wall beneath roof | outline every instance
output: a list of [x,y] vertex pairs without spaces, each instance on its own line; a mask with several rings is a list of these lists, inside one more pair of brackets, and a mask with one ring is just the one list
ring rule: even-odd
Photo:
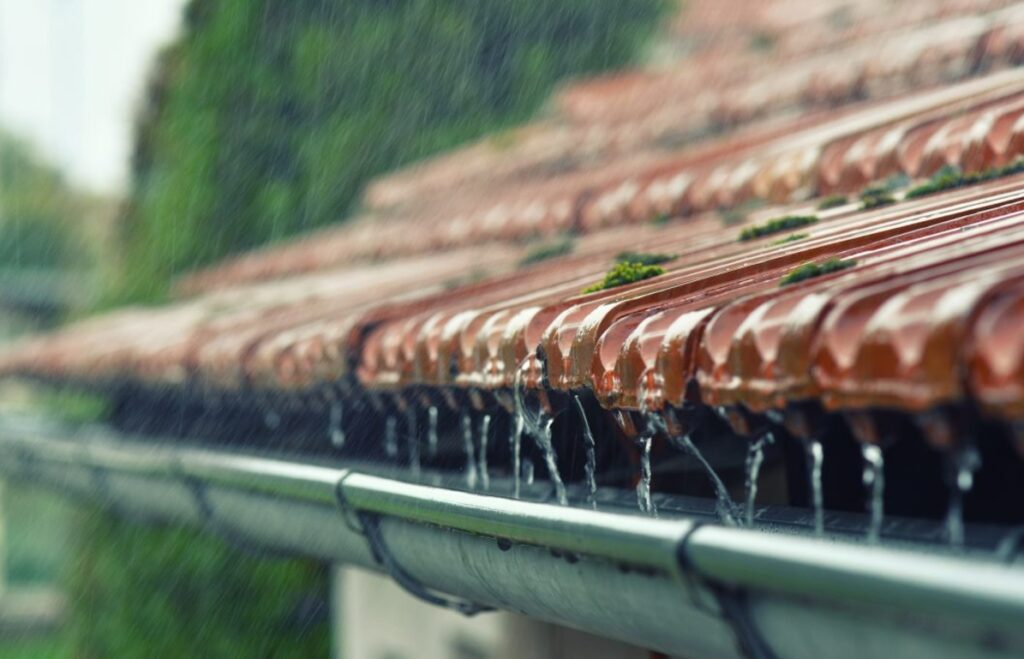
[[418,601],[385,577],[360,570],[335,568],[332,587],[334,628],[341,636],[336,638],[334,652],[336,659],[584,659],[648,659],[649,653],[642,649],[504,612],[485,613],[471,618]]

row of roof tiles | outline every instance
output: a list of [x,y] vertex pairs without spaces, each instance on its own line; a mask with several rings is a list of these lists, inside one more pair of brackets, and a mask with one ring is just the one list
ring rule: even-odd
[[678,153],[643,154],[536,182],[511,182],[501,189],[454,188],[443,203],[425,204],[406,214],[362,220],[281,247],[256,252],[185,280],[183,289],[197,292],[233,283],[277,278],[321,269],[364,258],[389,258],[496,241],[519,242],[569,231],[589,233],[608,226],[645,223],[660,215],[697,213],[761,198],[782,202],[819,193],[855,191],[869,181],[893,175],[926,176],[949,164],[973,171],[1000,165],[1023,153],[1024,140],[1024,71],[1011,70],[908,96],[838,112],[818,113],[766,123]]
[[[546,178],[551,167],[586,167],[647,150],[664,151],[708,132],[790,112],[825,107],[865,98],[883,98],[912,89],[920,89],[1020,61],[1024,31],[1024,14],[1018,6],[995,11],[957,16],[935,23],[916,24],[898,36],[869,33],[845,46],[833,44],[788,58],[751,51],[750,47],[734,52],[696,50],[681,64],[658,71],[631,72],[572,87],[560,95],[556,118],[456,152],[377,180],[369,186],[364,205],[381,211],[404,204],[422,205],[425,200],[461,186],[499,188],[523,177]],[[808,33],[829,33],[815,26],[808,26]]]
[[[959,406],[971,400],[985,413],[1010,422],[1024,421],[1024,241],[1024,194],[1019,176],[866,212],[851,205],[823,213],[804,239],[779,243],[772,237],[740,241],[737,230],[707,216],[626,236],[621,233],[589,242],[583,252],[512,271],[513,255],[499,247],[490,257],[495,276],[448,291],[444,284],[477,260],[466,253],[319,276],[308,280],[213,294],[163,309],[122,311],[31,342],[0,358],[0,371],[111,386],[133,385],[192,394],[318,395],[327,388],[351,388],[402,404],[511,407],[517,386],[545,399],[554,391],[589,390],[627,426],[634,412],[679,410],[696,403],[722,409],[739,432],[751,434],[766,415],[783,421],[799,437],[813,431],[819,409],[846,413],[862,441],[880,440],[876,410],[901,410],[918,416],[930,441],[945,447],[961,436]],[[663,275],[607,291],[580,292],[602,274],[622,246],[673,255]],[[780,288],[781,279],[803,264],[839,259],[853,267]]]

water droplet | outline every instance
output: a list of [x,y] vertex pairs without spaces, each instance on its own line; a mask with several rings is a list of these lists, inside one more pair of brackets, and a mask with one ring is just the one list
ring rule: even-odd
[[512,458],[512,471],[514,479],[514,496],[516,499],[520,498],[521,492],[522,469],[521,460],[521,441],[523,430],[523,419],[517,411],[513,416],[510,426],[510,434],[509,439]]
[[406,412],[407,435],[410,469],[413,476],[419,476],[421,471],[420,444],[419,445],[418,426],[416,408],[410,405]]
[[966,495],[973,489],[974,481],[974,474],[981,465],[981,459],[979,454],[973,446],[967,446],[954,453],[951,459],[952,477],[953,482],[950,488],[950,501],[946,521],[948,543],[955,547],[963,547],[965,540],[965,534],[963,514],[963,502]]
[[385,423],[384,446],[385,452],[388,457],[393,458],[397,457],[398,453],[397,424],[397,420],[390,415],[386,417]]
[[596,443],[589,424],[585,409],[578,395],[573,397],[581,419],[582,425],[582,433],[586,450],[586,455],[584,469],[588,489],[587,500],[593,508],[597,508],[595,496],[597,491],[596,474]]
[[477,464],[474,455],[475,451],[474,446],[472,420],[469,412],[464,412],[461,416],[460,420],[462,429],[463,445],[466,459],[466,484],[471,489],[475,489],[477,484],[478,479]]
[[274,430],[280,426],[281,422],[281,417],[275,410],[268,410],[264,416],[264,422],[267,428]]
[[490,485],[487,455],[491,418],[490,414],[484,414],[481,420],[480,429],[480,443],[478,461],[480,478],[482,489],[488,491]]
[[342,448],[346,441],[346,437],[343,426],[343,407],[341,401],[336,401],[331,404],[329,419],[329,435],[331,443],[335,448]]
[[428,430],[427,439],[429,456],[434,457],[437,455],[438,447],[438,410],[436,406],[431,405],[428,410]]
[[815,524],[815,532],[819,537],[824,535],[824,508],[822,474],[823,462],[823,448],[821,442],[815,439],[805,440],[805,450],[808,462],[809,481]]
[[535,467],[533,461],[528,457],[522,462],[522,475],[526,485],[533,485],[535,478]]
[[869,511],[870,519],[867,537],[869,542],[875,543],[879,542],[884,515],[884,461],[882,451],[877,445],[865,444],[861,449],[864,462],[863,483],[868,492],[867,506]]

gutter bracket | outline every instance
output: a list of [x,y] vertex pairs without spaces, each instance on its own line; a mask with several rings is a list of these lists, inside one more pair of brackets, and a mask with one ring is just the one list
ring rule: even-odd
[[294,557],[292,554],[276,550],[250,541],[234,530],[220,522],[209,500],[205,484],[187,472],[176,459],[175,464],[178,476],[191,493],[201,518],[203,527],[235,548],[250,556],[258,558],[266,557],[290,559]]
[[[88,471],[93,490],[97,493],[100,504],[115,515],[130,520],[145,521],[146,517],[126,509],[113,493],[110,487],[108,474],[104,467],[90,460]],[[89,453],[89,448],[85,445],[85,451]]]
[[[696,607],[717,617],[724,618],[734,632],[738,646],[743,655],[749,659],[778,659],[776,654],[767,643],[750,615],[747,590],[718,582],[702,576],[689,560],[687,546],[691,538],[703,525],[696,521],[679,543],[677,554],[684,580]],[[719,607],[718,611],[711,611],[706,602],[702,601],[697,592],[698,584],[712,593]]]
[[349,527],[362,535],[366,540],[374,559],[401,589],[414,597],[429,604],[458,612],[467,617],[471,617],[480,613],[495,611],[493,607],[483,605],[467,600],[443,595],[429,589],[402,568],[388,548],[380,529],[381,515],[353,509],[344,499],[343,478],[337,483],[336,492],[339,507]]

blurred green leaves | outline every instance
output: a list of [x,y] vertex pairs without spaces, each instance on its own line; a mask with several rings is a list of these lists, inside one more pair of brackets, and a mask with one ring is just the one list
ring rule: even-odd
[[527,119],[541,104],[560,79],[619,66],[631,60],[652,33],[669,0],[526,0],[499,2],[464,0],[254,0],[235,2],[192,0],[186,11],[187,33],[163,54],[149,88],[148,104],[139,122],[132,191],[121,226],[126,253],[125,270],[116,298],[138,300],[159,298],[173,275],[236,252],[343,219],[353,208],[366,181],[377,174]]
[[66,632],[77,657],[325,657],[329,655],[328,592],[327,568],[303,561],[284,561],[240,553],[210,535],[172,526],[144,527],[105,514],[80,514],[79,543],[70,573],[73,598],[70,624]]
[[41,163],[26,145],[0,132],[0,270],[79,269],[87,266],[92,254],[83,244],[81,221],[81,209],[87,202],[83,197],[73,192],[57,172]]

